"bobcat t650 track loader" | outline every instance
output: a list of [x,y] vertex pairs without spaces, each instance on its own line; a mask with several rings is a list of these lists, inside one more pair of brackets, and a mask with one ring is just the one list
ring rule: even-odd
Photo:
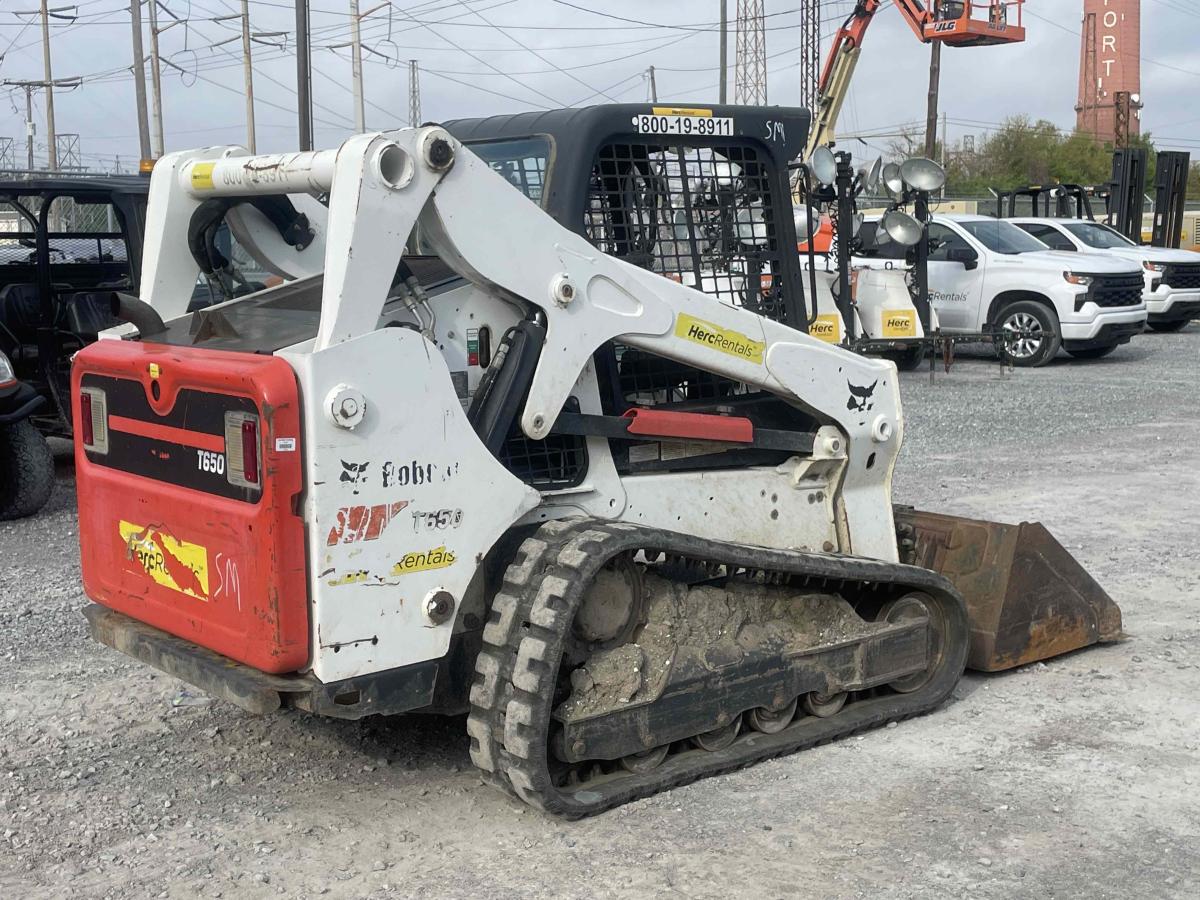
[[[473,760],[497,786],[561,816],[584,816],[671,786],[931,709],[947,697],[966,664],[999,669],[1117,635],[1119,611],[1045,531],[893,509],[889,485],[904,429],[894,364],[853,354],[792,327],[806,318],[785,165],[803,147],[808,115],[797,109],[615,107],[560,112],[522,123],[518,133],[482,138],[461,124],[355,136],[333,151],[250,157],[237,147],[169,154],[153,172],[140,298],[116,297],[131,323],[77,354],[73,375],[83,574],[95,638],[257,713],[288,707],[345,718],[419,710],[466,713]],[[238,280],[213,239],[223,221],[251,256],[284,283],[192,314],[184,312],[199,271],[225,286]]]

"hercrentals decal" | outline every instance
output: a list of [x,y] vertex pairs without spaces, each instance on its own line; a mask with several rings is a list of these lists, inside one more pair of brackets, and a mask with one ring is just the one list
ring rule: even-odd
[[912,337],[916,336],[915,322],[913,312],[909,310],[884,310],[882,316],[882,332],[884,337]]
[[391,575],[396,576],[422,571],[433,570],[447,567],[453,564],[456,558],[454,553],[443,545],[427,551],[408,553],[391,568]]
[[809,327],[809,335],[823,341],[835,344],[839,343],[841,339],[839,326],[840,318],[838,313],[818,315]]
[[740,333],[689,315],[681,312],[677,317],[674,332],[676,336],[724,353],[758,364],[762,364],[765,344]]
[[188,596],[205,601],[209,600],[208,556],[207,549],[200,545],[181,540],[153,526],[143,526],[120,520],[118,525],[121,538],[125,545],[127,561],[137,570],[145,573],[156,583]]

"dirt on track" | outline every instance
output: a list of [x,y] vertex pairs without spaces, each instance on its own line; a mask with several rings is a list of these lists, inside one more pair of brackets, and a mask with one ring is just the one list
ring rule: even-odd
[[64,459],[50,505],[36,518],[0,527],[0,894],[13,897],[635,897],[674,895],[690,897],[1196,897],[1200,891],[1200,422],[1196,400],[1200,325],[1178,335],[1144,335],[1101,362],[1068,363],[1002,376],[995,363],[968,359],[930,386],[926,372],[905,375],[906,444],[896,476],[896,500],[922,507],[1010,521],[1041,519],[1122,605],[1129,639],[997,676],[967,675],[944,707],[928,716],[643,800],[591,820],[568,824],[547,818],[482,785],[470,763],[463,720],[418,716],[347,723],[289,713],[256,719],[89,641],[82,621],[72,469]]

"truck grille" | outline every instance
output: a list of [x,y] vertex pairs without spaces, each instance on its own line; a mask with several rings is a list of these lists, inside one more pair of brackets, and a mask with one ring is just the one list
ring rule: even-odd
[[1097,276],[1090,299],[1099,306],[1107,308],[1141,304],[1144,287],[1144,279],[1141,273],[1131,273],[1129,274]]
[[1200,288],[1200,264],[1181,264],[1169,266],[1164,274],[1163,283],[1172,288],[1185,289],[1193,289]]

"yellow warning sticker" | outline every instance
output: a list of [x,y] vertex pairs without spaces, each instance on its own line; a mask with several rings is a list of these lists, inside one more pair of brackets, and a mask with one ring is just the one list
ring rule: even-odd
[[882,337],[915,337],[916,333],[914,311],[910,310],[884,310],[882,314]]
[[835,313],[818,315],[809,328],[809,336],[834,344],[840,343],[841,338],[840,331],[840,316]]
[[408,553],[392,567],[391,574],[397,576],[417,572],[445,568],[453,564],[456,558],[455,554],[443,545],[427,551]]
[[652,108],[652,113],[657,116],[680,116],[703,117],[713,117],[712,109],[701,108],[663,107],[656,106]]
[[674,332],[676,336],[724,353],[762,365],[765,344],[740,333],[689,315],[681,312],[677,317]]
[[192,164],[191,173],[191,187],[196,190],[210,190],[214,189],[213,172],[216,164],[212,162],[197,162]]
[[119,532],[126,549],[126,559],[146,574],[156,583],[186,595],[205,601],[209,601],[208,553],[206,548],[200,545],[180,540],[154,526],[143,526],[120,520]]

